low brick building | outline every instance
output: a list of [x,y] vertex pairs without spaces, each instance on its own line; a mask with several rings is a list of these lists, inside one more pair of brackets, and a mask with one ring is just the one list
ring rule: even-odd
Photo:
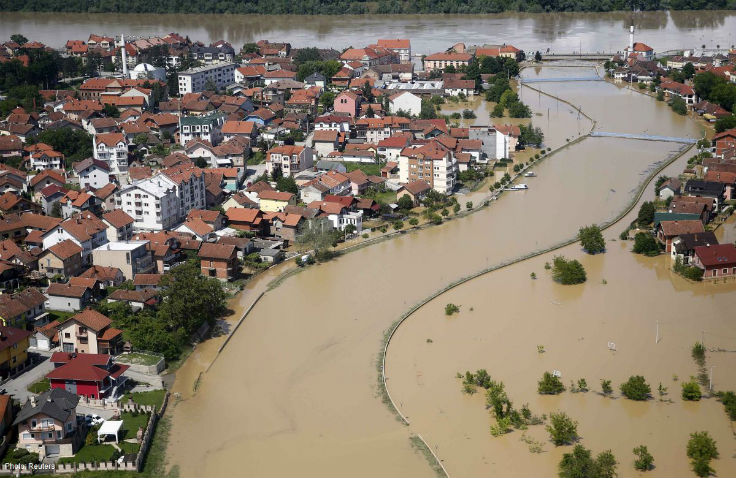
[[234,277],[238,263],[236,247],[234,245],[230,245],[211,243],[204,243],[200,249],[198,255],[201,260],[201,273],[207,277],[214,277],[224,281],[230,280]]

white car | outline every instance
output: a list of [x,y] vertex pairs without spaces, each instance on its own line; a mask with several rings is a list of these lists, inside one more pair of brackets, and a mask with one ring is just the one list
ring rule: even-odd
[[103,418],[98,415],[93,414],[89,414],[85,416],[85,420],[88,425],[95,426],[105,421]]

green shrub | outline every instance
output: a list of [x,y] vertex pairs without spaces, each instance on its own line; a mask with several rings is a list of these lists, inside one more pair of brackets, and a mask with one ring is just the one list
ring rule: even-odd
[[572,419],[566,414],[563,412],[554,412],[550,414],[550,423],[545,427],[548,432],[553,443],[557,446],[569,444],[577,440],[577,422]]
[[651,388],[646,382],[643,376],[638,375],[636,376],[631,376],[627,382],[621,384],[620,389],[624,396],[632,400],[643,401],[649,399],[651,392]]
[[558,394],[565,391],[565,387],[559,378],[555,376],[548,372],[544,372],[543,376],[538,382],[538,394]]
[[691,463],[695,472],[698,476],[703,477],[710,475],[713,471],[710,465],[710,461],[719,456],[716,443],[706,430],[701,432],[695,432],[691,434],[687,446],[687,456],[691,459]]
[[608,396],[609,396],[613,393],[613,389],[611,385],[611,380],[609,380],[601,379],[600,384],[601,382],[601,387],[603,395]]
[[553,278],[555,281],[565,285],[570,285],[584,283],[587,278],[586,273],[581,263],[576,260],[569,260],[560,255],[553,258]]
[[456,305],[451,303],[448,303],[445,308],[445,313],[448,317],[454,314],[459,312],[459,306]]
[[736,394],[732,391],[727,391],[725,392],[719,392],[716,395],[719,401],[723,403],[725,410],[731,421],[736,421]]
[[657,256],[660,252],[660,248],[658,243],[651,233],[644,232],[640,232],[635,235],[634,241],[633,252],[639,254],[643,254],[649,256]]
[[414,226],[418,225],[418,221],[419,222],[417,218],[410,218],[409,220],[409,224],[413,226]]
[[647,471],[652,469],[654,460],[652,455],[648,451],[647,447],[645,445],[641,445],[633,449],[633,452],[636,457],[634,464],[635,469],[642,471]]
[[558,466],[560,478],[612,478],[617,476],[616,471],[617,462],[614,456],[609,449],[601,453],[593,460],[591,451],[580,445],[576,445],[571,453],[565,453],[562,458]]
[[682,383],[682,399],[688,401],[699,401],[702,395],[701,391],[700,386],[693,378],[691,381]]
[[580,228],[578,237],[584,250],[589,253],[592,254],[600,253],[605,251],[605,242],[600,228],[596,224]]

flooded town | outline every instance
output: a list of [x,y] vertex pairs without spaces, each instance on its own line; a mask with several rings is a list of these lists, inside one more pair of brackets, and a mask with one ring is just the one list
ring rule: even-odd
[[585,11],[407,11],[346,1],[344,13],[323,2],[325,16],[289,9],[270,12],[255,1],[248,11],[178,10],[164,1],[112,11],[100,2],[81,12],[73,1],[63,10],[32,0],[26,5],[0,1],[0,428],[0,474],[91,476],[474,476],[647,477],[736,475],[736,131],[736,12],[669,5],[673,10]]

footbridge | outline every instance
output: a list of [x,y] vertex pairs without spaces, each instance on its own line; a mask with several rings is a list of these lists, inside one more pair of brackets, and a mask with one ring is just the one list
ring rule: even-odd
[[542,53],[542,61],[571,60],[598,61],[604,61],[609,60],[617,53],[608,53],[602,52],[592,53],[588,53],[582,52],[584,53]]
[[630,139],[645,140],[667,142],[672,142],[688,144],[695,144],[699,140],[685,137],[676,137],[640,134],[594,131],[590,133],[590,137],[602,137],[619,138]]
[[536,78],[525,78],[521,77],[521,83],[534,83],[557,82],[573,82],[596,81],[605,81],[602,77],[595,75],[588,75],[590,76],[568,77],[558,77]]

